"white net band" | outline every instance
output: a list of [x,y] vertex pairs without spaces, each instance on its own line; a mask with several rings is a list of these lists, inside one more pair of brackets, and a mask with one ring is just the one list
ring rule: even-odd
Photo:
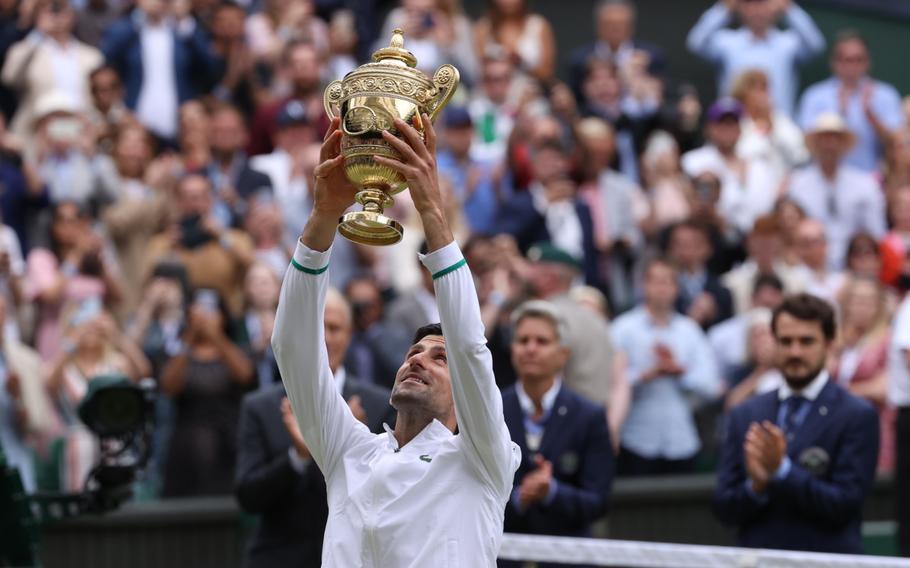
[[598,539],[558,537],[506,533],[498,557],[509,560],[651,568],[842,568],[910,568],[910,560],[875,556],[862,556],[774,550]]

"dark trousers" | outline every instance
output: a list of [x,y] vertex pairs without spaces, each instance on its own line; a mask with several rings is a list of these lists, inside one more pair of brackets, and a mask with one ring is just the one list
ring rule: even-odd
[[901,407],[898,413],[896,430],[897,430],[896,443],[897,447],[895,479],[897,497],[896,502],[896,517],[898,525],[897,535],[898,539],[898,549],[901,556],[910,557],[910,407]]
[[695,457],[675,460],[660,458],[647,458],[622,447],[617,460],[617,475],[622,476],[672,475],[690,473],[694,471],[696,462]]

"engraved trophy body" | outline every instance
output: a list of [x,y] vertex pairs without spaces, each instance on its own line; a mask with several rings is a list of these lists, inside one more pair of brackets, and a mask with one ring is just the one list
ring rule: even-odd
[[331,119],[335,116],[335,106],[340,110],[342,132],[341,151],[345,158],[345,174],[358,189],[355,200],[363,206],[363,210],[346,213],[339,221],[338,232],[353,242],[372,245],[390,245],[401,241],[403,229],[400,223],[384,215],[384,209],[392,205],[394,195],[406,189],[406,180],[395,170],[376,162],[373,157],[377,155],[400,159],[400,154],[383,139],[382,131],[387,130],[396,136],[402,137],[393,124],[394,117],[414,126],[423,135],[422,113],[426,113],[432,120],[452,97],[459,82],[459,72],[454,66],[447,64],[440,66],[431,79],[416,68],[416,57],[404,48],[402,31],[395,29],[389,46],[378,50],[373,55],[373,62],[362,65],[344,77],[329,84],[324,93],[325,111]]

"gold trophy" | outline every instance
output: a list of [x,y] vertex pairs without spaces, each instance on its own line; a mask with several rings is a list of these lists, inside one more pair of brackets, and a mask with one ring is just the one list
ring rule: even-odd
[[413,54],[405,49],[402,30],[395,29],[388,47],[377,50],[372,56],[373,62],[362,65],[339,80],[329,83],[324,93],[324,106],[329,118],[335,118],[334,107],[340,108],[342,136],[341,151],[345,158],[345,174],[358,189],[355,200],[363,206],[363,210],[346,213],[339,221],[338,233],[354,242],[371,245],[390,245],[401,241],[403,230],[401,223],[384,215],[384,209],[392,205],[394,195],[406,189],[406,181],[400,173],[375,161],[373,157],[378,155],[401,160],[400,153],[384,140],[381,133],[386,129],[400,138],[400,134],[392,123],[396,117],[415,127],[422,136],[424,127],[421,115],[425,113],[433,120],[454,94],[459,82],[459,71],[450,64],[441,65],[431,80],[415,68],[417,61]]

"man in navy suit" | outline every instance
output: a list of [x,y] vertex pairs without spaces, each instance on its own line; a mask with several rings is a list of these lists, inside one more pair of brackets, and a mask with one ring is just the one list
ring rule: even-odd
[[666,63],[662,50],[658,47],[634,38],[635,31],[636,9],[634,3],[629,0],[600,0],[594,10],[596,40],[573,52],[570,62],[570,83],[577,97],[581,101],[581,86],[591,60],[599,60],[609,62],[618,69],[628,70],[642,66],[649,75],[662,78],[665,73]]
[[721,521],[738,527],[738,542],[740,546],[858,554],[862,552],[861,529],[863,502],[873,482],[879,449],[879,426],[877,414],[869,403],[854,396],[830,379],[825,367],[829,349],[835,336],[834,310],[823,300],[806,293],[787,298],[774,312],[772,326],[778,349],[778,367],[786,382],[777,390],[752,398],[733,410],[728,419],[714,499],[715,512]]
[[[566,327],[557,308],[549,302],[534,299],[520,306],[513,315],[512,358],[519,382],[503,391],[504,416],[513,441],[521,448],[522,461],[515,476],[514,488],[504,516],[506,532],[571,536],[590,536],[590,525],[607,511],[613,472],[613,457],[604,409],[562,385],[561,374],[569,355],[569,349],[563,345]],[[516,566],[511,563],[500,561],[500,566]],[[539,564],[543,568],[550,564]]]
[[[321,566],[321,554],[324,530],[328,513],[326,490],[322,473],[310,457],[286,398],[283,384],[279,382],[245,397],[241,412],[235,487],[235,494],[242,508],[249,513],[261,515],[260,523],[249,542],[245,564],[246,568],[269,568],[274,566],[308,568]],[[380,434],[384,422],[394,427],[395,413],[389,403],[390,391],[359,381],[346,373],[342,364],[351,338],[351,311],[343,297],[333,290],[327,295],[324,320],[326,345],[330,366],[344,398],[357,418],[366,423],[372,432]]]

